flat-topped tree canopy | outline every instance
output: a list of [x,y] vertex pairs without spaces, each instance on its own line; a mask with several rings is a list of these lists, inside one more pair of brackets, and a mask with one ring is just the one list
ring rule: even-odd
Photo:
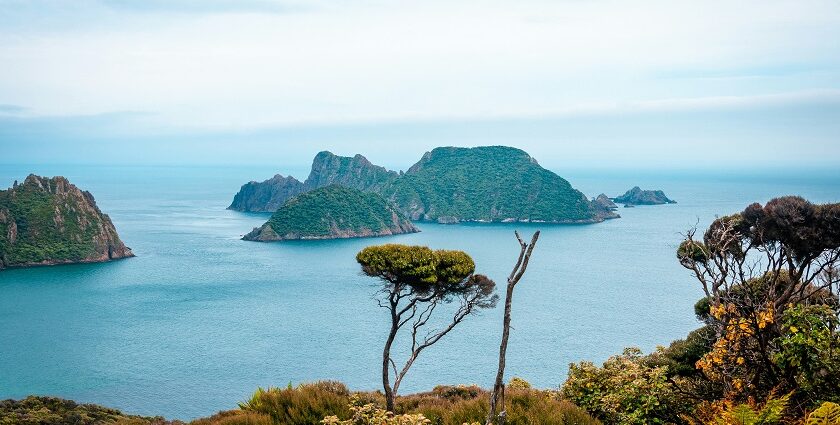
[[417,289],[444,286],[450,287],[458,285],[463,282],[475,271],[475,263],[469,255],[461,251],[447,250],[433,250],[424,246],[410,246],[398,244],[386,244],[365,248],[357,254],[357,260],[362,267],[363,272],[369,276],[379,278],[394,285],[410,285]]

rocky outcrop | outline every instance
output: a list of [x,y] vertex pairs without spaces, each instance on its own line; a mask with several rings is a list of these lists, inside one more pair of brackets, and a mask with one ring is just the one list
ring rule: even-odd
[[662,190],[643,190],[636,186],[624,193],[624,195],[614,198],[615,203],[625,204],[625,208],[628,205],[649,205],[672,204],[677,202],[667,197]]
[[592,200],[593,203],[605,209],[610,210],[614,210],[618,208],[618,207],[607,195],[602,193]]
[[310,173],[304,184],[306,191],[328,186],[334,184],[359,190],[380,193],[391,183],[399,177],[398,173],[373,164],[363,156],[359,154],[352,157],[342,157],[327,151],[322,151],[314,158]]
[[11,188],[0,192],[0,268],[106,261],[134,256],[130,249],[121,241],[109,217],[99,210],[92,194],[81,190],[63,177],[46,178],[30,174],[22,184],[16,184]]
[[267,222],[244,236],[243,240],[258,241],[273,241],[311,239],[332,239],[383,236],[419,232],[417,228],[388,201],[376,194],[337,185],[332,185],[307,192],[291,199],[274,213]]
[[262,182],[251,181],[242,186],[240,190],[235,196],[231,204],[228,209],[240,211],[275,211],[289,199],[305,191],[303,183],[291,176],[285,177],[278,174],[271,178]]
[[308,178],[303,183],[292,177],[284,177],[279,174],[268,180],[261,182],[252,181],[242,186],[228,209],[247,212],[274,212],[288,200],[295,196],[305,192],[335,184],[364,191],[382,192],[389,184],[399,177],[398,173],[373,164],[363,156],[358,154],[352,157],[342,157],[327,151],[323,151],[315,155]]

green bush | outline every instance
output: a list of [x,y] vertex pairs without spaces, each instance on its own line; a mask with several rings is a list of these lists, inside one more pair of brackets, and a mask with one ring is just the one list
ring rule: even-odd
[[[432,425],[458,425],[475,422],[484,423],[488,412],[489,393],[476,386],[440,386],[430,393],[415,394],[398,398],[397,403],[397,411],[401,413],[420,413],[430,420]],[[523,388],[525,380],[517,379],[510,382],[506,392],[506,402],[507,424],[516,425],[542,424],[547,425],[594,425],[600,423],[583,410],[568,401],[561,400],[557,392]]]
[[263,389],[259,388],[249,400],[240,404],[240,410],[258,413],[268,416],[275,424],[292,425],[308,425],[319,424],[326,416],[337,416],[343,418],[348,418],[350,414],[348,407],[350,396],[349,390],[343,384],[332,381],[323,381],[315,383],[301,384],[296,388],[288,387],[284,389],[274,388]]
[[623,354],[611,357],[600,368],[589,361],[571,365],[567,381],[562,385],[561,392],[564,397],[608,424],[665,424],[679,421],[679,415],[689,408],[678,396],[673,385],[668,380],[668,367],[655,365],[636,348],[626,348]]

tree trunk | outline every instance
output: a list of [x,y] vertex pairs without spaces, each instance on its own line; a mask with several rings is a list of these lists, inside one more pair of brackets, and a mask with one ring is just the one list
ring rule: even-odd
[[[490,403],[490,409],[486,425],[492,425],[496,416],[497,404],[502,406],[502,411],[504,411],[504,405],[505,401],[504,392],[504,371],[506,363],[506,352],[508,343],[511,314],[512,296],[515,283],[509,282],[507,286],[503,323],[503,330],[499,353],[499,365]],[[504,425],[504,415],[499,415],[499,425]]]
[[[499,353],[499,364],[496,378],[490,400],[489,410],[485,425],[492,425],[498,420],[498,425],[504,425],[506,419],[504,387],[504,371],[506,363],[506,352],[510,330],[512,298],[515,285],[518,283],[527,268],[531,254],[540,234],[538,230],[533,236],[530,244],[523,242],[518,232],[514,232],[520,245],[520,253],[516,264],[507,280],[508,284],[506,294],[504,315],[503,322],[503,330]],[[501,405],[501,411],[497,416],[496,411]]]
[[386,403],[386,410],[394,412],[395,404],[395,392],[391,387],[389,380],[390,352],[391,348],[398,330],[398,319],[395,309],[392,309],[392,324],[390,332],[383,351],[382,368],[382,380]]

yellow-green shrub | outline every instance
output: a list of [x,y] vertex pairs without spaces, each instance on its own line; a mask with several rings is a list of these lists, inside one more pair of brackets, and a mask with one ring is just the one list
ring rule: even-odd
[[324,417],[335,415],[344,418],[349,417],[350,412],[347,406],[349,402],[350,392],[344,384],[332,381],[323,381],[315,383],[301,384],[296,388],[288,387],[284,389],[274,388],[265,389],[259,388],[249,400],[239,405],[241,410],[259,413],[269,416],[275,424],[292,425],[312,425],[320,423]]

